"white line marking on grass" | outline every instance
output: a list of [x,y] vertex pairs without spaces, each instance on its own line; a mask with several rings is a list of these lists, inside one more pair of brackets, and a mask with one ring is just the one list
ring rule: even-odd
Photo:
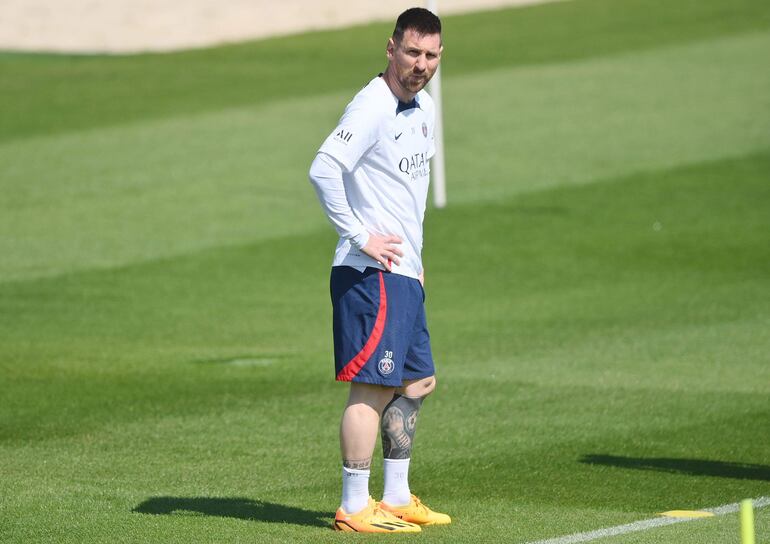
[[[657,527],[686,522],[694,521],[708,518],[682,518],[661,517],[634,522],[628,524],[591,531],[531,542],[526,544],[572,544],[591,541],[606,537],[642,531]],[[711,508],[702,509],[702,511],[711,513],[717,516],[734,513],[740,511],[740,503],[733,503]],[[770,505],[770,497],[760,497],[752,500],[754,508],[762,508]]]

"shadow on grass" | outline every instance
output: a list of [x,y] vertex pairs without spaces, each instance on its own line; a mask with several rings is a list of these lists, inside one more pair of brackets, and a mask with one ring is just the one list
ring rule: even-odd
[[276,523],[283,523],[319,527],[329,527],[331,523],[322,518],[333,518],[334,513],[328,512],[306,510],[289,506],[244,498],[176,497],[153,497],[144,501],[132,510],[133,512],[158,515],[183,515],[187,514],[234,518],[246,520]]
[[654,458],[640,458],[595,454],[587,454],[580,459],[581,463],[593,465],[602,465],[643,470],[656,471],[699,476],[711,476],[747,480],[770,481],[770,466],[762,465],[692,459]]

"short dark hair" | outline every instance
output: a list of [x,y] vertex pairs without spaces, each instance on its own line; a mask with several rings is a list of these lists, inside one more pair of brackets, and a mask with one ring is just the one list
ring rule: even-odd
[[438,16],[426,9],[418,7],[408,9],[399,15],[392,37],[396,41],[400,41],[403,37],[406,30],[411,29],[420,35],[424,35],[441,34],[441,22]]

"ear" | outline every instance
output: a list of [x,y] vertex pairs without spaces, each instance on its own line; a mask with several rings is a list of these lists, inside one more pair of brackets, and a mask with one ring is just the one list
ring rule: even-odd
[[393,58],[396,47],[396,45],[392,37],[388,39],[388,43],[386,49],[386,55],[389,60]]

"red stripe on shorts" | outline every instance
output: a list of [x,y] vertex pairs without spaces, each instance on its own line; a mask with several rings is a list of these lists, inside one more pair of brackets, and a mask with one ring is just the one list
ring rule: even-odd
[[380,296],[378,312],[373,330],[364,346],[358,354],[346,364],[343,368],[337,375],[337,381],[350,381],[356,376],[366,363],[377,348],[383,334],[385,325],[387,310],[387,298],[383,274],[380,270],[379,274]]

